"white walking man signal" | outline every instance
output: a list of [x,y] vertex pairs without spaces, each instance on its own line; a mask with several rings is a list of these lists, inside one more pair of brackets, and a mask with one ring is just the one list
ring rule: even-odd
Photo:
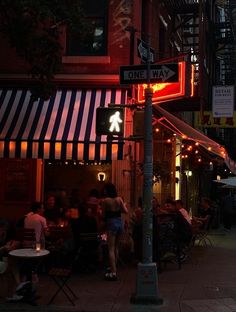
[[109,120],[110,126],[109,131],[112,132],[120,132],[120,126],[119,124],[123,122],[121,118],[120,117],[120,113],[121,112],[117,111],[112,115],[110,116]]

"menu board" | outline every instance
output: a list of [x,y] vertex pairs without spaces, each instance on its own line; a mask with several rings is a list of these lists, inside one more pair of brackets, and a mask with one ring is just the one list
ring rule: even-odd
[[31,181],[30,174],[31,176],[31,171],[30,164],[27,160],[23,160],[19,159],[20,160],[9,160],[7,163],[7,167],[5,168],[6,172],[6,179],[4,196],[6,201],[17,201],[28,202],[30,199]]

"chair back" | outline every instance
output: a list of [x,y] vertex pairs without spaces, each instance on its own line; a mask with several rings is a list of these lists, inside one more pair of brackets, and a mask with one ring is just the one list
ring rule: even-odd
[[16,230],[17,238],[18,240],[22,242],[22,247],[25,248],[34,248],[36,238],[35,235],[35,230],[31,228],[19,228]]
[[72,232],[71,228],[66,226],[67,227],[54,226],[49,228],[49,236],[52,241],[56,241],[60,239],[67,240],[65,239],[70,239],[72,236]]

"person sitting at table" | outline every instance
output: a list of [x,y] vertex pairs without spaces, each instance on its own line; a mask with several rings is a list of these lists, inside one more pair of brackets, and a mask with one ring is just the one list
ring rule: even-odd
[[183,208],[183,204],[181,200],[173,201],[175,200],[169,199],[165,201],[165,206],[166,212],[167,210],[169,214],[173,214],[173,218],[175,219],[176,229],[176,231],[178,231],[179,238],[184,242],[190,241],[191,240],[192,232],[192,226],[190,220],[187,220],[186,213],[187,215],[187,211]]
[[191,225],[192,225],[191,219],[188,212],[183,206],[183,201],[179,199],[180,200],[176,200],[176,208],[183,216],[187,222]]
[[36,242],[40,242],[42,245],[42,247],[45,247],[45,235],[48,235],[48,231],[47,222],[44,216],[43,217],[44,211],[44,210],[43,206],[41,202],[33,202],[31,206],[31,208],[32,214],[28,214],[25,219],[24,222],[24,228],[27,229],[34,229],[35,231],[35,240]]
[[163,257],[164,259],[166,254],[173,256],[178,251],[179,255],[183,249],[190,244],[193,235],[192,230],[192,225],[190,224],[179,210],[181,205],[175,203],[175,201],[171,199],[167,199],[164,206],[166,214],[159,215],[158,224],[159,222],[159,239],[162,241],[159,244],[161,249],[161,253],[164,255]]
[[57,206],[56,201],[56,199],[54,195],[49,195],[45,203],[45,208],[44,215],[48,223],[49,224],[53,224],[55,225],[59,223],[61,215],[60,210]]
[[211,202],[209,198],[203,197],[201,201],[201,209],[200,207],[199,215],[193,217],[192,222],[193,224],[197,224],[200,230],[203,229],[208,230],[210,227],[214,217],[214,210],[211,206]]

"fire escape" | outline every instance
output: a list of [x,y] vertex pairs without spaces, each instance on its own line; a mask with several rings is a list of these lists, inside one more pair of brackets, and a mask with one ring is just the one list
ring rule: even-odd
[[[220,85],[235,85],[236,65],[236,59],[235,55],[236,51],[236,44],[235,40],[236,22],[235,18],[236,16],[236,1],[224,0],[226,1],[218,0],[216,3],[217,7],[215,28],[216,58],[216,69],[215,74],[216,74],[214,83]],[[217,141],[226,147],[228,151],[231,158],[236,160],[236,156],[235,147],[236,146],[235,129],[233,128],[223,128],[219,129],[215,129],[215,133]]]
[[236,63],[236,51],[234,34],[236,30],[236,0],[165,0],[164,2],[167,9],[171,13],[172,27],[172,33],[179,32],[182,37],[182,49],[181,53],[189,53],[191,63],[195,66],[195,84],[198,90],[198,95],[203,95],[202,102],[204,109],[210,109],[211,95],[209,91],[214,84],[226,85],[235,83]]
[[[165,0],[164,2],[167,9],[171,13],[172,27],[172,32],[181,34],[182,42],[182,48],[181,53],[187,53],[190,57],[190,61],[195,67],[195,85],[197,93],[199,97],[200,109],[202,113],[206,110],[212,110],[212,102],[211,98],[213,85],[234,85],[236,74],[236,44],[235,40],[236,28],[236,0]],[[235,130],[227,128],[217,129],[204,129],[213,139],[226,146],[234,160],[236,157],[235,147],[236,145]]]
[[225,85],[234,85],[235,81],[235,49],[235,45],[233,17],[231,13],[232,11],[231,5],[229,0],[227,1],[217,0],[217,18],[215,26],[215,31],[216,53],[216,84]]
[[164,2],[166,7],[168,11],[171,16],[172,24],[172,33],[176,34],[178,33],[181,38],[181,49],[180,53],[189,55],[190,62],[194,65],[195,71],[195,79],[194,83],[198,95],[202,94],[201,89],[201,78],[204,74],[203,70],[203,66],[199,66],[204,63],[204,49],[203,42],[205,42],[205,35],[203,25],[199,23],[199,14],[202,14],[203,9],[203,5],[201,0],[200,4],[198,0],[168,0]]

